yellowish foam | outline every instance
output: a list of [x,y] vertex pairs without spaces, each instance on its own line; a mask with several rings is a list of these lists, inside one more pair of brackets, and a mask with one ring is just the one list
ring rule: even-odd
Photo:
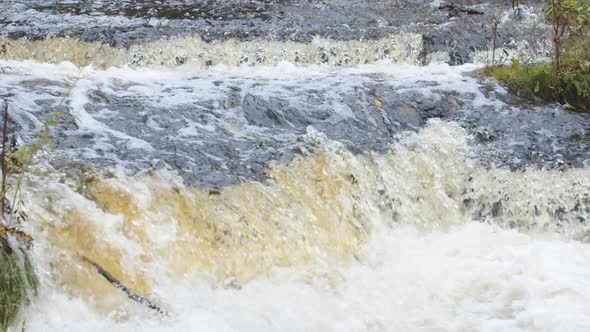
[[[463,177],[450,170],[444,178],[437,175],[436,168],[457,162],[448,155],[460,156],[465,145],[458,127],[448,125],[445,132],[432,133],[424,139],[448,139],[447,144],[440,149],[418,148],[413,145],[401,146],[389,155],[354,155],[339,146],[313,156],[299,158],[288,164],[271,167],[268,172],[269,180],[264,183],[246,182],[217,191],[187,187],[167,176],[149,175],[141,177],[86,175],[78,179],[64,179],[67,184],[59,184],[54,180],[36,180],[25,189],[30,206],[31,234],[48,247],[47,256],[58,279],[75,293],[94,300],[98,308],[108,312],[125,303],[119,292],[100,277],[82,258],[86,257],[103,267],[139,294],[150,297],[152,288],[162,279],[204,278],[216,283],[230,280],[234,286],[261,276],[269,276],[277,268],[317,269],[329,273],[355,260],[363,260],[373,229],[398,221],[400,212],[406,214],[401,218],[425,218],[424,223],[434,216],[447,220],[456,217],[457,211],[448,212],[447,196],[434,194],[419,202],[414,196],[431,188],[453,191],[461,190],[453,181],[461,182]],[[395,196],[404,197],[403,208],[396,204]],[[429,205],[428,213],[420,216],[420,206]],[[393,186],[401,178],[416,180]]]
[[327,63],[333,65],[351,66],[388,59],[397,62],[417,64],[419,60],[423,44],[421,34],[398,34],[375,40],[353,41],[342,41],[318,38],[309,43],[281,42],[259,40],[243,42],[233,39],[207,42],[197,37],[184,37],[168,38],[150,42],[143,42],[132,45],[129,49],[111,47],[97,42],[82,42],[76,39],[66,38],[52,38],[44,40],[29,41],[24,39],[14,40],[0,39],[0,45],[3,45],[0,59],[21,60],[34,60],[40,62],[58,63],[68,61],[80,66],[92,65],[98,68],[105,68],[114,66],[153,67],[165,66],[172,67],[186,64],[198,67],[217,65],[237,66],[241,64],[256,64],[273,65],[283,61],[306,64],[314,64]]
[[126,63],[126,51],[123,49],[112,48],[106,45],[94,42],[90,43],[68,38],[55,38],[44,40],[29,41],[25,39],[9,40],[0,38],[0,45],[4,45],[4,52],[0,52],[0,59],[15,60],[31,60],[39,62],[59,63],[64,62],[70,62],[80,66],[86,66],[91,64],[97,67],[104,68],[115,66],[120,66]]
[[[531,230],[561,223],[569,223],[572,230],[581,225],[576,218],[589,209],[578,196],[590,187],[590,178],[586,169],[563,172],[538,170],[522,172],[484,168],[469,159],[465,133],[457,125],[433,120],[428,127],[403,139],[387,154],[355,155],[336,145],[313,156],[301,157],[285,165],[275,165],[268,170],[269,180],[263,183],[246,182],[217,191],[184,186],[178,180],[166,175],[125,176],[87,175],[76,178],[33,180],[23,189],[30,216],[29,231],[46,250],[43,254],[55,279],[75,294],[95,303],[101,311],[111,312],[129,303],[120,292],[107,283],[81,257],[86,257],[103,267],[137,293],[152,299],[159,282],[173,280],[210,280],[213,285],[225,283],[236,287],[255,278],[272,276],[282,268],[336,275],[339,268],[356,260],[365,261],[373,241],[378,241],[380,233],[398,223],[411,224],[421,230],[441,230],[476,220],[477,215],[486,215],[499,225]],[[502,210],[496,213],[488,211],[502,199]],[[563,210],[560,222],[553,213],[558,209]]]
[[[154,269],[175,278],[194,276],[206,277],[219,281],[230,279],[236,285],[260,276],[268,275],[274,268],[317,265],[325,267],[340,266],[363,255],[371,223],[366,219],[379,217],[361,204],[363,192],[354,175],[347,170],[346,160],[338,156],[320,155],[312,158],[298,160],[287,166],[279,167],[270,173],[272,180],[266,184],[247,182],[217,192],[191,188],[175,184],[168,178],[153,175],[138,179],[122,177],[102,178],[86,182],[84,196],[62,185],[52,192],[39,193],[34,199],[45,203],[31,208],[31,218],[36,221],[36,231],[46,231],[49,246],[58,253],[55,258],[60,265],[55,271],[63,283],[75,291],[97,300],[97,305],[107,311],[114,309],[112,299],[116,297],[115,291],[81,260],[86,257],[100,265],[138,293],[149,297],[151,289],[161,276],[153,274]],[[50,201],[41,197],[54,197]]]

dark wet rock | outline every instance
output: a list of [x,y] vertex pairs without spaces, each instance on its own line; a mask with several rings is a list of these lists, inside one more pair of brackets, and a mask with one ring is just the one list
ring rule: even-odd
[[[202,91],[197,92],[186,81],[177,86],[163,83],[155,95],[132,92],[140,85],[130,82],[89,89],[87,93],[88,101],[82,110],[94,118],[93,130],[83,124],[77,126],[73,115],[67,115],[53,135],[60,155],[70,160],[91,163],[100,167],[123,166],[134,173],[163,168],[178,172],[188,183],[199,186],[214,187],[237,183],[242,179],[263,180],[266,176],[266,170],[270,162],[286,163],[297,155],[314,153],[318,144],[310,139],[309,132],[318,132],[329,140],[338,141],[355,154],[370,151],[387,152],[396,135],[406,130],[419,130],[430,118],[457,114],[474,96],[435,90],[427,95],[418,91],[421,87],[438,88],[433,82],[419,81],[415,87],[401,88],[395,81],[384,79],[378,75],[355,74],[351,76],[327,75],[321,85],[314,76],[300,80],[260,80],[248,78],[235,78],[220,74],[213,79],[195,77],[195,86],[212,85],[213,93]],[[2,87],[40,96],[31,115],[42,121],[67,90],[43,81],[35,83],[29,80],[24,91],[19,87]],[[34,124],[23,114],[22,121],[28,128],[24,134],[33,132]],[[176,101],[178,95],[191,96],[184,102]],[[47,91],[54,94],[53,99],[47,100]],[[73,109],[64,106],[63,111],[69,114]]]
[[[258,39],[281,41],[310,42],[315,37],[343,40],[361,40],[382,38],[390,34],[405,33],[417,33],[424,36],[425,44],[422,61],[427,62],[428,55],[435,52],[444,52],[449,55],[451,65],[472,61],[472,52],[490,47],[491,25],[494,17],[504,18],[498,28],[497,45],[511,48],[517,47],[514,42],[525,41],[536,47],[539,40],[543,40],[546,29],[538,23],[530,24],[525,22],[530,15],[541,14],[542,0],[529,0],[527,10],[520,8],[513,10],[509,1],[495,2],[480,0],[458,0],[440,3],[429,0],[397,1],[319,0],[243,0],[228,2],[224,0],[204,1],[186,1],[144,2],[140,5],[135,1],[125,0],[114,2],[101,0],[77,1],[11,0],[0,3],[0,37],[36,39],[60,36],[67,36],[90,42],[101,42],[114,47],[129,47],[138,42],[178,36],[200,36],[204,41],[222,40],[233,38],[243,41]],[[243,59],[248,63],[256,63],[256,59]],[[325,54],[324,62],[330,55]]]
[[[54,134],[58,155],[77,162],[88,162],[100,167],[123,166],[134,174],[162,168],[178,172],[188,184],[213,188],[238,183],[243,179],[260,180],[266,178],[266,169],[271,162],[285,163],[300,155],[308,155],[317,150],[317,142],[309,134],[317,133],[340,143],[353,153],[386,152],[399,133],[420,130],[432,117],[457,122],[469,132],[478,159],[485,165],[522,169],[527,167],[562,168],[587,166],[590,162],[590,115],[567,112],[560,105],[532,103],[493,87],[483,88],[487,83],[468,77],[464,78],[473,89],[465,91],[448,88],[444,84],[418,78],[400,83],[390,77],[377,74],[327,74],[320,79],[314,76],[298,79],[258,79],[220,74],[201,73],[193,78],[171,84],[164,82],[140,82],[154,89],[153,93],[138,93],[133,90],[142,87],[141,83],[119,81],[115,84],[88,89],[84,111],[94,119],[99,128],[89,129],[75,120],[69,103],[58,107],[66,114]],[[0,86],[0,95],[15,93],[18,100],[23,92],[34,106],[26,113],[18,110],[28,104],[10,104],[19,135],[26,141],[34,138],[34,130],[56,106],[67,91],[67,84],[54,80],[33,80],[23,75],[23,80],[12,86]],[[198,87],[212,86],[210,91]]]
[[564,111],[560,105],[555,104],[541,107],[522,107],[518,109],[507,109],[501,112],[490,108],[475,109],[470,112],[464,112],[459,120],[474,136],[480,154],[479,158],[485,163],[517,169],[532,166],[546,168],[585,167],[590,161],[590,141],[576,139],[584,136],[590,126],[590,115]]
[[450,17],[458,16],[463,13],[465,14],[472,15],[484,15],[484,12],[476,10],[453,4],[446,4],[438,7],[439,10],[444,10],[448,12]]
[[[587,138],[590,116],[565,111],[558,105],[532,106],[521,105],[513,108],[514,98],[494,92],[489,95],[489,103],[495,98],[505,99],[506,103],[499,109],[491,104],[478,105],[474,102],[481,97],[471,93],[440,89],[426,80],[411,89],[401,89],[377,78],[369,83],[360,84],[349,91],[333,83],[333,89],[341,92],[328,98],[326,91],[314,89],[303,83],[290,99],[278,97],[276,82],[255,82],[256,90],[227,81],[217,83],[217,88],[226,93],[214,101],[203,95],[195,104],[182,104],[172,107],[156,107],[149,98],[90,91],[91,103],[86,104],[85,110],[116,131],[148,143],[154,150],[136,149],[126,140],[107,134],[108,139],[93,132],[78,130],[64,122],[56,133],[59,150],[72,159],[109,167],[122,163],[133,172],[144,172],[149,169],[166,168],[177,172],[189,183],[196,186],[215,187],[237,183],[243,179],[264,180],[269,162],[285,163],[299,154],[309,154],[317,148],[307,137],[309,130],[316,131],[330,139],[341,143],[353,153],[365,153],[369,151],[386,152],[397,135],[406,130],[419,130],[431,118],[441,118],[459,123],[472,135],[478,158],[485,164],[509,167],[514,169],[535,166],[548,168],[581,167],[590,160],[590,142]],[[418,91],[423,87],[432,88],[427,95]],[[170,87],[166,92],[172,95],[179,92]],[[236,122],[236,129],[228,128],[228,123]],[[104,113],[105,109],[117,110],[113,113]],[[343,78],[341,84],[351,78]]]
[[[289,101],[271,96],[268,101],[248,93],[242,103],[242,109],[247,120],[250,125],[266,127],[275,127],[294,126],[301,127],[302,125],[309,124],[309,122],[294,115],[298,113],[295,110],[289,109]],[[288,116],[291,121],[286,120]]]
[[393,120],[397,122],[406,124],[410,126],[419,127],[423,122],[421,117],[417,110],[410,108],[399,108],[394,112],[392,116]]

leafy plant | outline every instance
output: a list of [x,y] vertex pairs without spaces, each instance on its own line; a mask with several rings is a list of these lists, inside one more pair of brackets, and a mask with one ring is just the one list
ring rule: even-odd
[[553,39],[554,52],[553,59],[554,70],[558,72],[561,68],[562,45],[570,38],[578,36],[584,33],[590,22],[590,0],[551,0],[545,8],[546,20],[552,25],[554,34]]

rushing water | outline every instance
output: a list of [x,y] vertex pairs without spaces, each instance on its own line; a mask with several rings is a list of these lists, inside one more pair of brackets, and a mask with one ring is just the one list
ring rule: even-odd
[[[356,40],[353,25],[347,38],[318,37],[298,39],[231,38],[207,40],[190,32],[199,29],[199,19],[240,21],[247,14],[262,32],[287,7],[289,16],[303,15],[294,2],[245,2],[233,9],[188,1],[174,1],[167,5],[150,4],[57,1],[51,6],[38,2],[9,1],[5,6],[13,15],[2,37],[15,38],[25,21],[56,34],[56,38],[37,40],[11,39],[0,56],[0,94],[8,99],[12,122],[11,131],[22,145],[32,141],[53,108],[66,113],[52,134],[57,148],[42,154],[23,184],[22,197],[29,219],[21,226],[36,239],[31,254],[41,282],[38,296],[24,309],[12,330],[19,331],[24,320],[29,331],[468,331],[589,331],[590,319],[586,306],[590,299],[590,177],[590,116],[568,112],[558,105],[527,102],[472,73],[477,65],[448,66],[456,54],[439,52],[428,35],[391,28],[369,40]],[[163,32],[180,25],[178,13],[194,15],[189,31],[172,38],[150,38],[123,46],[67,38],[65,31],[80,29],[79,22],[116,27],[135,26],[146,14],[173,26],[159,25]],[[95,261],[133,291],[160,305],[166,316],[133,301],[104,279],[87,260]],[[421,15],[440,6],[438,2],[417,1],[416,9],[397,3],[402,14]],[[343,18],[335,14],[327,17],[325,30]],[[309,4],[321,9],[327,4]]]
[[[40,294],[23,313],[30,330],[191,330],[327,330],[362,331],[419,330],[585,330],[590,323],[583,311],[588,297],[588,250],[586,221],[590,207],[590,182],[587,169],[539,169],[538,161],[526,169],[496,168],[481,160],[519,149],[518,135],[506,137],[507,143],[487,146],[498,154],[479,150],[475,137],[453,120],[427,120],[423,129],[404,131],[402,126],[393,126],[397,134],[365,125],[391,144],[346,141],[357,137],[319,131],[309,124],[301,132],[288,125],[248,123],[242,109],[229,108],[207,123],[184,121],[173,127],[156,113],[182,106],[200,114],[207,114],[200,99],[221,101],[233,85],[264,96],[270,91],[290,99],[292,104],[326,111],[320,119],[354,119],[367,112],[379,112],[373,96],[366,103],[373,106],[352,112],[344,95],[380,76],[420,92],[425,100],[454,90],[465,108],[503,108],[506,104],[495,98],[487,99],[475,80],[465,75],[465,69],[443,65],[424,68],[387,64],[334,71],[328,67],[217,68],[203,71],[113,69],[105,71],[62,65],[8,62],[3,85],[13,91],[13,115],[25,127],[34,130],[37,117],[43,118],[43,105],[58,104],[63,95],[69,93],[67,104],[76,124],[60,126],[52,164],[39,167],[51,175],[31,178],[23,191],[31,221],[23,226],[36,238],[34,257],[43,282]],[[141,156],[166,160],[161,138],[195,145],[195,151],[208,151],[207,143],[219,150],[221,138],[228,148],[254,142],[238,153],[209,155],[223,166],[206,183],[229,184],[215,189],[185,186],[195,171],[171,167],[135,175],[143,163]],[[163,306],[170,314],[164,317],[130,300],[104,280],[81,257],[90,258],[125,282],[131,289]],[[265,166],[266,181],[256,170],[233,165],[232,158],[250,165],[267,154],[288,158]],[[129,130],[126,122],[137,111],[152,113],[154,122],[141,122],[142,130]],[[110,105],[92,109],[91,93],[99,85]],[[570,126],[551,129],[575,133],[586,118],[573,117]],[[310,101],[307,89],[324,91],[325,101]],[[145,111],[125,107],[119,98],[130,98]],[[419,117],[406,124],[406,130],[422,125]],[[120,167],[105,174],[107,164]],[[293,156],[279,151],[301,150]],[[269,79],[275,89],[263,87]],[[97,166],[83,166],[84,160]],[[239,102],[248,99],[245,91]],[[187,110],[177,110],[185,118]]]

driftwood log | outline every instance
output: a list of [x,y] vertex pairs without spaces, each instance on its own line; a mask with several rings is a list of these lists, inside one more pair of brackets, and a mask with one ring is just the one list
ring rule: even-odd
[[103,277],[116,288],[122,291],[131,299],[145,306],[150,309],[154,310],[163,315],[167,315],[167,312],[159,306],[151,301],[135,293],[122,283],[116,278],[111,274],[99,265],[86,257],[83,257],[83,260],[93,266],[102,277]]

